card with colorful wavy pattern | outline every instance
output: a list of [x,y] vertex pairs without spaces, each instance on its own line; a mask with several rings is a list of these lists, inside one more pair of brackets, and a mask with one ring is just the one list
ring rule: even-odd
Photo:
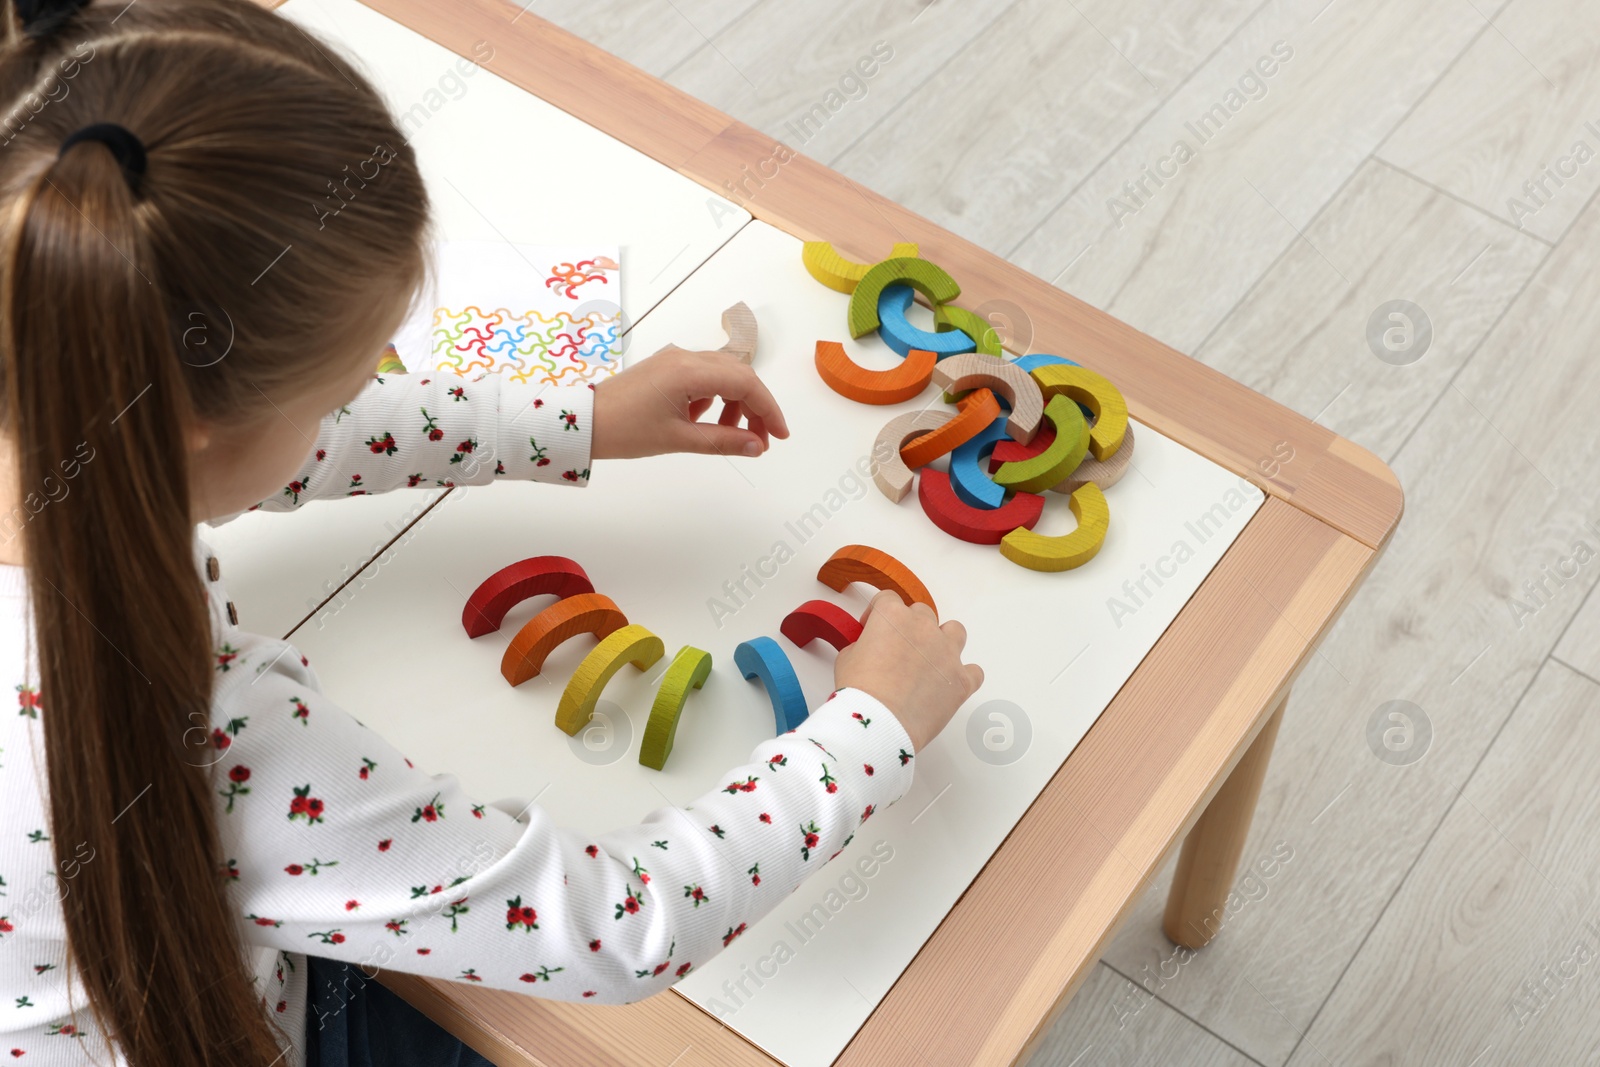
[[409,372],[431,371],[473,376],[483,372],[505,375],[509,380],[561,385],[595,382],[621,369],[622,332],[620,250],[615,246],[569,247],[522,245],[500,242],[452,241],[438,246],[430,288],[398,332],[380,367],[383,372],[396,373],[396,361]]

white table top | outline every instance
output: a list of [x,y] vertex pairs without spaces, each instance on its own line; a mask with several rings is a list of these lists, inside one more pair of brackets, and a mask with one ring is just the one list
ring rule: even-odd
[[[636,322],[750,220],[744,209],[493,74],[492,42],[485,42],[488,57],[481,68],[353,0],[290,0],[277,10],[349,54],[386,96],[417,153],[433,201],[438,234],[444,239],[502,241],[533,245],[614,244],[622,247],[622,306],[625,324]],[[292,515],[251,513],[204,534],[226,561],[243,624],[260,632],[283,635],[346,578],[359,572],[416,512],[418,497],[399,502],[341,501],[335,511],[317,502]]]
[[[990,547],[955,541],[928,522],[913,494],[897,506],[849,476],[889,417],[939,400],[931,387],[919,402],[878,409],[855,404],[829,391],[813,369],[815,341],[838,339],[863,363],[884,368],[896,359],[876,337],[848,341],[844,296],[815,283],[802,268],[798,240],[753,221],[636,327],[635,359],[670,342],[691,348],[720,346],[719,310],[744,299],[761,322],[756,366],[784,407],[794,436],[755,461],[691,455],[599,464],[587,489],[515,484],[454,491],[368,586],[322,627],[297,634],[330,695],[433,772],[451,770],[478,799],[535,799],[558,820],[596,832],[636,822],[656,806],[692,802],[774,730],[771,708],[758,683],[743,681],[731,660],[737,642],[771,635],[788,651],[813,706],[831,690],[832,648],[796,649],[777,633],[782,617],[808,598],[830,599],[858,613],[867,598],[858,586],[838,595],[814,580],[817,567],[843,543],[868,543],[899,557],[925,581],[944,615],[969,627],[968,658],[984,666],[988,682],[939,738],[918,755],[916,784],[824,872],[675,988],[793,1067],[830,1064],[1253,514],[1263,497],[1241,479],[1141,424],[1132,473],[1107,493],[1112,523],[1103,551],[1079,570],[1047,575],[1019,568]],[[459,622],[464,595],[500,566],[540,553],[572,556],[631,619],[661,635],[669,652],[686,643],[711,651],[716,666],[704,689],[689,696],[671,759],[662,773],[640,767],[636,755],[661,665],[643,676],[627,668],[609,684],[602,705],[618,718],[612,748],[580,751],[553,723],[556,701],[573,668],[593,642],[581,637],[558,649],[540,678],[512,690],[497,673],[505,643],[548,597],[518,607],[497,634],[469,641]],[[783,541],[795,555],[719,625],[708,602]],[[857,856],[892,848],[863,895],[827,895]],[[732,1012],[718,1009],[724,983],[744,967],[765,976],[759,993]],[[800,945],[788,926],[821,903],[832,915],[823,930]],[[1050,493],[1040,533],[1065,533],[1074,524],[1064,498]],[[398,618],[409,619],[405,667],[373,672],[373,662],[392,662]],[[985,751],[984,732],[1007,725],[992,714],[1003,712],[1014,731],[1011,751]],[[802,538],[793,523],[817,504],[827,517],[818,530]],[[795,953],[775,971],[771,953],[781,940]],[[1144,579],[1146,595],[1129,602],[1123,584]],[[1133,609],[1113,617],[1113,596]]]

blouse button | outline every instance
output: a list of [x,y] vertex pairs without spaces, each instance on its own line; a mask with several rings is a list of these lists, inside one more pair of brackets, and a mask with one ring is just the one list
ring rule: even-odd
[[239,623],[236,607],[232,601],[228,601],[226,604],[227,615],[231,624],[237,626]]
[[219,561],[216,556],[207,557],[206,564],[206,572],[209,580],[214,582],[219,579],[220,571]]

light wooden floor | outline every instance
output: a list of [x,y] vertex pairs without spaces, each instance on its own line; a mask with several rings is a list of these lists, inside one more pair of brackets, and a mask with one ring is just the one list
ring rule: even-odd
[[[1600,575],[1600,206],[1600,0],[877,0],[537,0],[534,9],[1372,449],[1400,473],[1408,512],[1385,558],[1306,671],[1288,710],[1246,858],[1291,855],[1272,878],[1241,885],[1242,904],[1211,948],[1179,958],[1158,931],[1165,876],[1150,892],[1034,1059],[1038,1067],[1100,1064],[1495,1065],[1600,1063],[1600,597],[1589,597]],[[1409,366],[1382,362],[1367,345],[1368,321],[1380,304],[1402,298],[1423,307],[1434,327],[1431,348]],[[1427,754],[1408,766],[1380,762],[1367,742],[1369,720],[1391,699],[1417,704],[1433,729]],[[882,41],[894,55],[807,136],[793,126]],[[1181,139],[1196,151],[1159,185],[1145,176]],[[1203,143],[1188,125],[1221,114]]]

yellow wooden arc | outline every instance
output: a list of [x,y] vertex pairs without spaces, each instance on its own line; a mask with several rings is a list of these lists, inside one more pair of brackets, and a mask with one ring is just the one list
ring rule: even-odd
[[[856,286],[873,264],[853,262],[845,258],[836,251],[830,242],[822,241],[804,242],[802,253],[803,263],[810,274],[825,286],[848,295],[854,292]],[[919,258],[919,247],[913,243],[894,243],[888,258]]]
[[1066,535],[1047,536],[1021,526],[1005,536],[1000,545],[1002,555],[1021,566],[1038,571],[1060,571],[1072,569],[1082,565],[1094,557],[1103,545],[1109,525],[1109,509],[1102,491],[1092,482],[1082,486],[1070,495],[1068,502],[1078,522],[1077,529]]
[[1063,363],[1045,365],[1035,368],[1032,373],[1047,401],[1058,394],[1064,394],[1089,408],[1094,416],[1090,431],[1090,450],[1098,461],[1113,456],[1121,444],[1128,425],[1128,410],[1125,398],[1115,386],[1102,376],[1083,367]]
[[639,763],[661,771],[672,750],[679,718],[690,689],[701,689],[712,669],[712,657],[710,653],[686,644],[678,650],[663,677],[652,705],[640,749]]
[[591,718],[595,705],[608,682],[625,662],[631,662],[640,671],[646,670],[664,655],[662,640],[644,627],[631,623],[614,631],[593,648],[579,665],[561,695],[556,715],[556,724],[569,735],[576,736]]

